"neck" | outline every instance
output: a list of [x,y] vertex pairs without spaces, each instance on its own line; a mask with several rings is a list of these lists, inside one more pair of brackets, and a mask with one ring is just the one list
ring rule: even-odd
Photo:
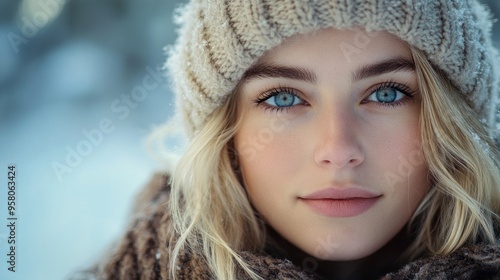
[[299,249],[280,236],[277,232],[268,227],[268,240],[266,249],[269,253],[278,257],[283,257],[289,259],[296,265],[306,271],[316,273],[327,279],[377,279],[386,274],[397,269],[402,265],[399,260],[404,251],[411,244],[411,239],[404,229],[399,233],[388,243],[374,253],[366,257],[360,259],[349,261],[328,261],[318,260]]

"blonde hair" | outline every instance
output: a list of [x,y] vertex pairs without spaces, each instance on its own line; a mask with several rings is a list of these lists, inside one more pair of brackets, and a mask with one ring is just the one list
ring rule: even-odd
[[[500,211],[500,184],[498,148],[490,140],[476,113],[444,76],[433,69],[422,52],[412,49],[422,97],[421,112],[421,126],[422,148],[434,186],[422,201],[410,223],[410,228],[416,231],[416,240],[409,249],[411,254],[407,261],[424,254],[449,254],[463,245],[480,241],[495,242],[494,221]],[[216,279],[235,279],[238,266],[253,279],[261,279],[237,252],[246,251],[258,251],[263,249],[265,241],[265,230],[261,222],[256,216],[244,189],[234,170],[234,152],[231,140],[237,130],[240,117],[237,111],[238,96],[237,89],[221,107],[212,114],[208,122],[193,138],[188,148],[179,161],[172,175],[172,188],[170,202],[174,228],[178,236],[171,253],[171,276],[175,274],[176,262],[182,250],[189,250],[203,257]]]
[[236,94],[232,94],[221,108],[212,114],[208,122],[194,137],[190,145],[179,161],[172,175],[172,186],[170,208],[174,227],[179,236],[172,251],[171,276],[175,271],[175,262],[181,251],[189,248],[192,252],[200,254],[204,257],[209,267],[217,279],[234,279],[236,272],[235,265],[239,265],[252,279],[260,279],[237,253],[243,250],[252,251],[262,250],[265,240],[264,230],[260,222],[256,217],[245,192],[233,170],[234,152],[231,146],[231,140],[237,129]]
[[425,159],[428,165],[433,186],[420,205],[411,222],[419,226],[412,254],[417,255],[426,251],[431,254],[448,254],[467,243],[486,242],[495,243],[495,226],[498,226],[498,213],[500,213],[500,163],[498,149],[490,138],[478,115],[463,95],[451,85],[448,79],[430,65],[423,52],[412,48],[412,54],[419,82],[419,88],[422,98],[420,121],[422,145]]

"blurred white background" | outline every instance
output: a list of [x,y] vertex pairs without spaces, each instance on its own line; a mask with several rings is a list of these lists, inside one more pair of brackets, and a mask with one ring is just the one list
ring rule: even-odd
[[[174,42],[175,33],[172,21],[173,10],[184,1],[162,0],[108,0],[24,0],[20,1],[0,0],[0,279],[70,279],[75,271],[89,267],[118,238],[124,229],[134,195],[162,165],[151,158],[146,151],[144,138],[173,113],[172,94],[160,69],[165,58],[163,47]],[[16,165],[17,202],[16,213],[16,273],[8,271],[7,173],[9,165]],[[499,1],[485,1],[497,15],[500,8]],[[493,28],[497,46],[500,33],[498,24]]]

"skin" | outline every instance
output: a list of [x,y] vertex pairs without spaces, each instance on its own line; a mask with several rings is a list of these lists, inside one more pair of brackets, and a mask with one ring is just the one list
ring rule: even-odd
[[[312,262],[312,270],[328,275],[350,278],[361,277],[360,270],[372,276],[370,272],[381,273],[393,265],[394,259],[386,254],[398,255],[410,240],[401,233],[429,189],[428,168],[423,160],[419,129],[420,99],[416,74],[412,68],[411,54],[407,44],[388,33],[367,33],[360,29],[348,30],[325,29],[314,33],[292,37],[264,54],[244,77],[240,85],[238,107],[242,120],[234,139],[244,184],[252,204],[271,229],[272,236],[285,255],[301,266],[305,261]],[[327,188],[342,189],[352,187],[365,190],[378,196],[375,203],[362,213],[347,217],[333,217],[319,213],[310,207],[303,198],[312,193]],[[374,67],[368,75],[359,75],[360,70],[392,59],[405,62],[404,66],[384,71],[381,67]],[[301,69],[303,76],[297,76],[290,68]],[[279,67],[279,71],[270,71],[269,65]],[[375,259],[370,268],[369,259]]]

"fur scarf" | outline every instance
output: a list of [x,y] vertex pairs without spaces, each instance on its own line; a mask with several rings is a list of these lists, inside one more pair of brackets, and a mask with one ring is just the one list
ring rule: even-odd
[[[168,279],[170,267],[169,252],[171,236],[170,217],[167,210],[170,189],[167,175],[157,174],[140,195],[134,209],[134,217],[129,229],[119,243],[102,262],[91,271],[86,271],[96,278],[101,279]],[[500,279],[500,245],[475,245],[461,248],[448,256],[436,256],[417,260],[408,264],[397,271],[385,275],[382,279],[386,280],[399,279]],[[252,266],[259,275],[265,279],[322,279],[321,277],[303,271],[287,260],[273,257],[265,252],[258,253],[242,252],[241,256]],[[202,257],[190,252],[183,252],[177,263],[176,272],[177,279],[214,279]],[[242,271],[238,271],[238,279],[248,279]]]

